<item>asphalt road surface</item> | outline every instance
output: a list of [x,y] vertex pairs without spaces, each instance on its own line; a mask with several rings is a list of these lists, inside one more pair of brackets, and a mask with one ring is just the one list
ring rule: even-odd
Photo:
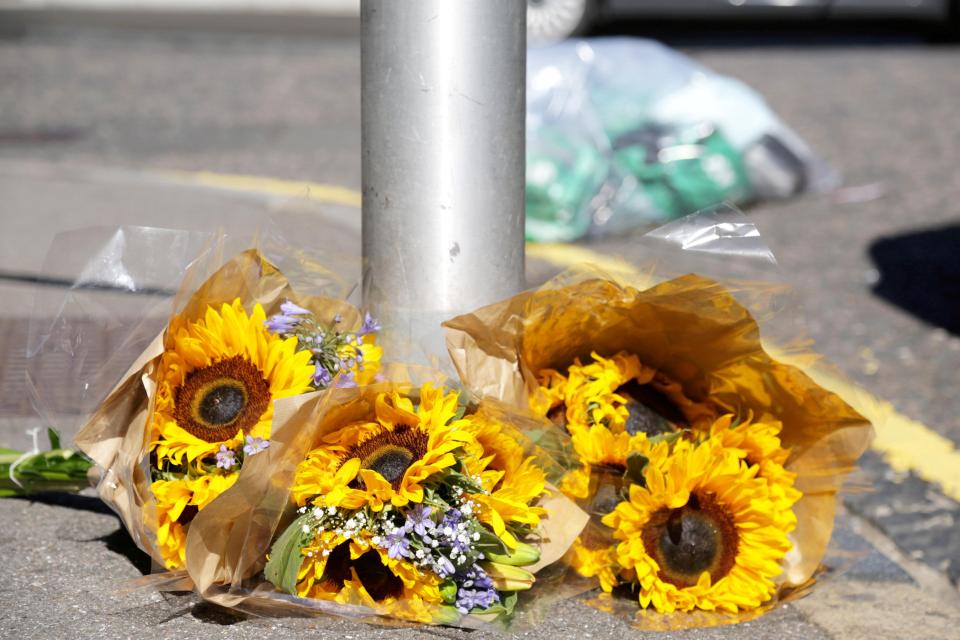
[[[35,274],[55,231],[96,223],[182,221],[185,225],[244,224],[277,206],[277,199],[211,191],[148,178],[160,170],[204,171],[310,181],[360,190],[359,44],[353,37],[121,32],[65,29],[0,41],[0,273]],[[801,32],[771,38],[685,31],[671,36],[684,51],[716,70],[740,78],[762,93],[779,115],[844,175],[845,186],[837,192],[748,210],[805,304],[808,329],[817,346],[848,378],[954,445],[960,445],[960,394],[956,393],[960,354],[960,122],[955,113],[960,97],[960,49],[898,36],[808,38]],[[837,545],[843,569],[807,598],[734,630],[704,630],[681,637],[902,637],[910,626],[922,637],[953,637],[960,618],[960,507],[950,494],[912,473],[895,472],[880,453],[870,453],[857,482],[866,489],[848,494]],[[115,589],[147,567],[127,536],[94,499],[81,498],[0,501],[6,603],[0,621],[9,637],[122,637],[156,633],[164,637],[279,637],[312,628],[312,623],[239,619],[214,607],[143,591],[118,595]],[[24,365],[15,340],[7,339],[4,356],[0,442],[22,445],[22,427],[35,420],[14,390]],[[625,628],[582,605],[567,605],[529,637],[565,635],[623,636]],[[14,324],[29,316],[29,285],[0,276],[0,289],[10,301],[0,315]],[[366,626],[320,622],[318,633],[341,636],[372,633]],[[628,238],[590,245],[598,253],[631,255]],[[531,260],[530,281],[542,280],[557,268]],[[357,211],[347,208],[336,213],[354,239]],[[420,632],[379,630],[378,635],[406,637]]]

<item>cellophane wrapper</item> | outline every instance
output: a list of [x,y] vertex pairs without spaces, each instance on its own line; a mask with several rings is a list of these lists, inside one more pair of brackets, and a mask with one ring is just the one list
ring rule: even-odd
[[[381,382],[359,387],[333,389],[280,400],[275,403],[274,429],[270,449],[247,462],[238,481],[197,516],[187,537],[187,569],[200,594],[209,601],[255,615],[303,617],[325,615],[355,619],[379,625],[405,626],[413,623],[359,603],[343,603],[300,597],[280,591],[262,574],[271,544],[297,515],[290,495],[297,467],[324,436],[352,421],[371,418],[378,394],[396,391],[415,399],[424,383],[438,387],[455,388],[445,375],[428,367],[393,363],[385,365],[380,374]],[[514,617],[509,622],[475,615],[438,618],[430,622],[467,628],[517,627],[535,623],[552,602],[583,590],[583,585],[568,585],[567,568],[558,562],[587,523],[588,515],[553,487],[540,504],[547,512],[537,531],[540,538],[540,561],[525,568],[537,575],[533,589],[521,593]],[[468,410],[499,421],[516,434],[527,454],[537,456],[537,463],[545,470],[548,482],[559,479],[571,451],[553,437],[550,425],[526,410],[511,407],[493,398],[472,398]]]
[[[872,425],[839,396],[817,385],[809,374],[826,367],[805,336],[800,308],[754,225],[730,207],[684,218],[639,238],[637,252],[646,258],[641,262],[613,264],[606,272],[590,265],[561,274],[543,286],[446,322],[448,351],[465,386],[522,408],[539,392],[537,373],[548,368],[562,371],[576,359],[589,363],[593,352],[606,357],[625,350],[675,380],[692,399],[711,398],[728,410],[782,422],[781,444],[792,452],[784,468],[797,474],[795,486],[804,496],[793,506],[798,522],[778,582],[780,599],[810,584],[827,550],[833,527],[838,493],[872,438]],[[622,608],[606,597],[606,607],[632,617],[644,628],[669,629],[725,623],[749,618],[759,611],[731,615],[706,612],[660,615],[650,610],[639,613],[635,597]]]
[[[140,227],[96,228],[62,234],[56,238],[46,264],[47,272],[79,274],[66,292],[52,289],[38,294],[30,335],[29,385],[37,411],[96,463],[90,475],[101,499],[118,514],[137,546],[151,557],[155,571],[163,570],[164,560],[157,546],[157,505],[151,490],[149,423],[156,397],[156,376],[168,326],[175,319],[192,321],[201,318],[209,305],[217,308],[238,298],[247,312],[259,302],[270,316],[289,298],[328,322],[336,314],[343,316],[343,326],[361,326],[361,313],[347,301],[354,287],[341,273],[350,274],[349,259],[333,254],[321,256],[292,244],[271,229],[269,221],[263,232],[247,235]],[[181,570],[167,577],[170,588],[191,588]],[[63,257],[87,255],[83,264],[68,264]]]
[[815,152],[773,112],[760,95],[741,82],[718,73],[658,42],[636,38],[594,38],[570,40],[529,50],[527,70],[526,222],[528,239],[543,242],[571,241],[584,236],[609,235],[640,228],[647,229],[724,201],[742,205],[752,201],[790,198],[809,191],[824,191],[837,185],[838,177]]

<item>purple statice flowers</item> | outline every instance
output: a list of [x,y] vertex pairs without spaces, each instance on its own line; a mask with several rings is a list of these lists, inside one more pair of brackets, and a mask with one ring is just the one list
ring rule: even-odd
[[355,333],[341,332],[335,328],[343,321],[339,313],[333,319],[333,326],[325,326],[307,309],[287,300],[281,304],[279,313],[272,316],[264,323],[271,332],[287,337],[296,337],[298,341],[297,351],[310,350],[315,368],[313,384],[316,389],[326,389],[333,383],[336,375],[338,387],[352,387],[356,385],[353,369],[364,370],[362,347],[366,335],[379,331],[382,326],[369,313],[365,313],[361,328]]
[[458,587],[455,605],[460,613],[466,614],[475,609],[486,609],[501,601],[490,576],[478,566],[474,565],[465,571],[453,577]]
[[279,334],[289,334],[293,332],[299,324],[303,321],[303,317],[312,315],[310,311],[288,300],[281,304],[281,313],[273,316],[267,320],[265,324],[271,332]]
[[430,519],[430,515],[433,511],[432,507],[419,504],[406,516],[406,522],[404,527],[412,531],[421,537],[427,537],[430,532],[433,532],[436,527],[435,523]]
[[382,327],[377,320],[373,318],[369,312],[366,312],[364,316],[363,324],[357,332],[357,336],[362,338],[365,335],[381,331]]

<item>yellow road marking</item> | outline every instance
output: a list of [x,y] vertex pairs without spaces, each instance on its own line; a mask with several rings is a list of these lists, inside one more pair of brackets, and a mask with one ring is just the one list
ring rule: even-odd
[[562,244],[548,244],[526,243],[526,256],[546,261],[557,266],[570,267],[580,264],[590,264],[612,275],[624,275],[635,277],[640,275],[635,267],[622,258],[602,255],[582,246]]
[[[865,390],[822,368],[803,366],[804,370],[818,383],[839,395],[875,425],[876,436],[872,446],[894,470],[902,472],[912,471],[920,477],[941,487],[945,495],[960,502],[960,452],[951,441],[919,422],[898,413],[890,403],[880,400]],[[204,186],[300,198],[359,207],[362,202],[361,193],[344,187],[300,181],[289,181],[263,177],[202,172],[164,172],[169,175]],[[537,244],[527,243],[527,255],[566,268],[585,263],[589,263],[613,275],[644,276],[623,259],[602,255],[582,246],[558,244]],[[780,360],[790,361],[784,354],[776,354]]]
[[312,201],[360,207],[362,202],[360,193],[351,189],[339,186],[305,181],[290,181],[258,176],[227,174],[208,172],[166,171],[162,174],[198,185],[231,190],[306,199]]
[[836,393],[874,424],[875,436],[872,446],[894,470],[901,472],[912,471],[925,480],[939,485],[945,495],[960,502],[960,453],[950,440],[942,436],[920,422],[898,413],[890,403],[879,399],[863,389],[830,372],[814,367],[806,370],[808,374],[823,387]]

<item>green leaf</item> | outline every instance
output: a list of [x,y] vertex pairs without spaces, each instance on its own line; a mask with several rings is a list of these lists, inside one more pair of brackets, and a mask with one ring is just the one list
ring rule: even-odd
[[627,456],[625,478],[633,483],[642,486],[646,486],[645,483],[644,471],[649,461],[647,457],[639,453],[632,453]]
[[457,592],[457,587],[454,581],[450,579],[448,579],[441,583],[439,589],[442,599],[445,604],[455,604]]
[[476,543],[475,547],[486,555],[489,554],[504,554],[508,553],[508,549],[500,539],[491,531],[485,527],[478,527],[475,531],[480,534],[480,538]]
[[[77,451],[60,449],[34,454],[24,457],[22,453],[4,448],[0,453],[0,497],[55,491],[60,492],[77,492],[89,487],[87,473],[93,464],[92,460]],[[11,479],[10,472],[13,464],[17,463]]]
[[516,607],[518,600],[518,592],[511,592],[505,596],[501,595],[502,604],[506,611],[506,615],[512,615]]
[[485,617],[490,616],[491,618],[504,616],[504,617],[512,615],[516,607],[518,599],[518,592],[513,592],[507,593],[499,592],[501,602],[484,609],[475,609],[471,611],[471,614]]
[[303,528],[312,516],[308,514],[304,514],[293,521],[279,537],[271,548],[269,559],[265,567],[264,572],[268,580],[280,589],[288,593],[296,595],[297,576],[303,561],[302,549],[312,541],[313,537],[312,531],[304,532]]
[[469,477],[461,473],[454,471],[449,471],[446,475],[446,479],[449,484],[453,486],[458,486],[468,493],[479,493],[483,491],[482,487],[478,485]]
[[59,433],[50,426],[47,431],[48,438],[50,443],[50,449],[57,450],[61,448],[61,442]]

